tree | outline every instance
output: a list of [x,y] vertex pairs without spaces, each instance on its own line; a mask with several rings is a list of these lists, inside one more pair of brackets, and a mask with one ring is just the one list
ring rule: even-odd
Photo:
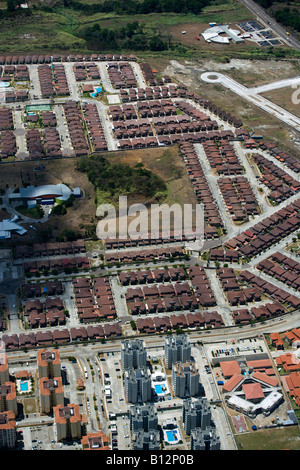
[[167,45],[160,37],[156,35],[157,36],[153,36],[149,42],[149,47],[151,51],[160,51],[165,50],[167,49]]
[[7,11],[16,11],[14,10],[22,4],[22,1],[18,0],[7,0]]

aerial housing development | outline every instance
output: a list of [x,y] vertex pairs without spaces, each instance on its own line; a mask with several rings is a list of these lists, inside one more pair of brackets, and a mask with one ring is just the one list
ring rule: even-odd
[[[137,52],[117,53],[103,51],[58,53],[50,50],[46,53],[0,53],[0,268],[0,449],[29,450],[103,450],[107,456],[119,451],[189,451],[195,455],[202,450],[248,450],[271,449],[274,441],[278,449],[300,449],[300,386],[300,198],[299,119],[295,109],[285,110],[273,93],[300,81],[299,77],[282,77],[281,71],[254,83],[222,62],[205,61],[205,66],[183,60],[159,61],[156,69],[153,59]],[[182,230],[179,235],[172,224],[168,236],[161,229],[155,237],[148,226],[142,237],[120,236],[99,237],[96,230],[101,203],[117,206],[117,197],[125,195],[130,203],[142,203],[148,209],[152,203],[201,204],[203,215],[202,245],[195,244]],[[178,25],[185,45],[192,36],[196,46],[218,51],[248,45],[260,48],[292,47],[278,28],[259,15],[254,21],[251,8],[248,20],[233,24],[201,23],[197,37],[188,29],[195,23]],[[273,124],[277,130],[276,138],[267,132]],[[277,136],[289,133],[288,143]],[[249,126],[257,117],[260,128]],[[251,120],[246,112],[251,106]]]

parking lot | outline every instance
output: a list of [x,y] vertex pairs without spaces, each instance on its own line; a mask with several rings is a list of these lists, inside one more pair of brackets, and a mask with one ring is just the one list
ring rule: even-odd
[[273,32],[266,28],[255,20],[250,20],[250,21],[239,23],[237,26],[244,31],[247,38],[249,40],[257,42],[258,45],[263,46],[269,46],[280,45],[281,41],[273,34]]

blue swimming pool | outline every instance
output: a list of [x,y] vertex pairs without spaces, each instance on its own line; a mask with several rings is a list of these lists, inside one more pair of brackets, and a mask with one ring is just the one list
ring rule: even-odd
[[166,431],[166,435],[167,435],[168,442],[173,442],[178,440],[177,431],[173,431],[173,430],[171,431]]
[[97,97],[100,92],[101,94],[102,88],[103,87],[96,87],[94,92],[90,94],[93,98]]
[[29,390],[28,383],[28,381],[21,381],[20,384],[20,389],[22,392],[27,391]]
[[160,385],[155,385],[154,388],[155,386],[155,390],[157,394],[161,394],[163,393],[162,386]]

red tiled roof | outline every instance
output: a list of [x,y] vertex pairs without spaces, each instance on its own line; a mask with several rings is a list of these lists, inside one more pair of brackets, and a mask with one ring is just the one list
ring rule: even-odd
[[234,360],[232,361],[224,361],[220,362],[220,364],[223,376],[226,377],[231,377],[236,374],[240,374],[241,371],[239,366],[238,361]]
[[242,386],[247,400],[253,400],[257,399],[264,398],[264,394],[262,388],[262,386],[258,383],[251,383],[247,384],[243,384],[243,386]]

